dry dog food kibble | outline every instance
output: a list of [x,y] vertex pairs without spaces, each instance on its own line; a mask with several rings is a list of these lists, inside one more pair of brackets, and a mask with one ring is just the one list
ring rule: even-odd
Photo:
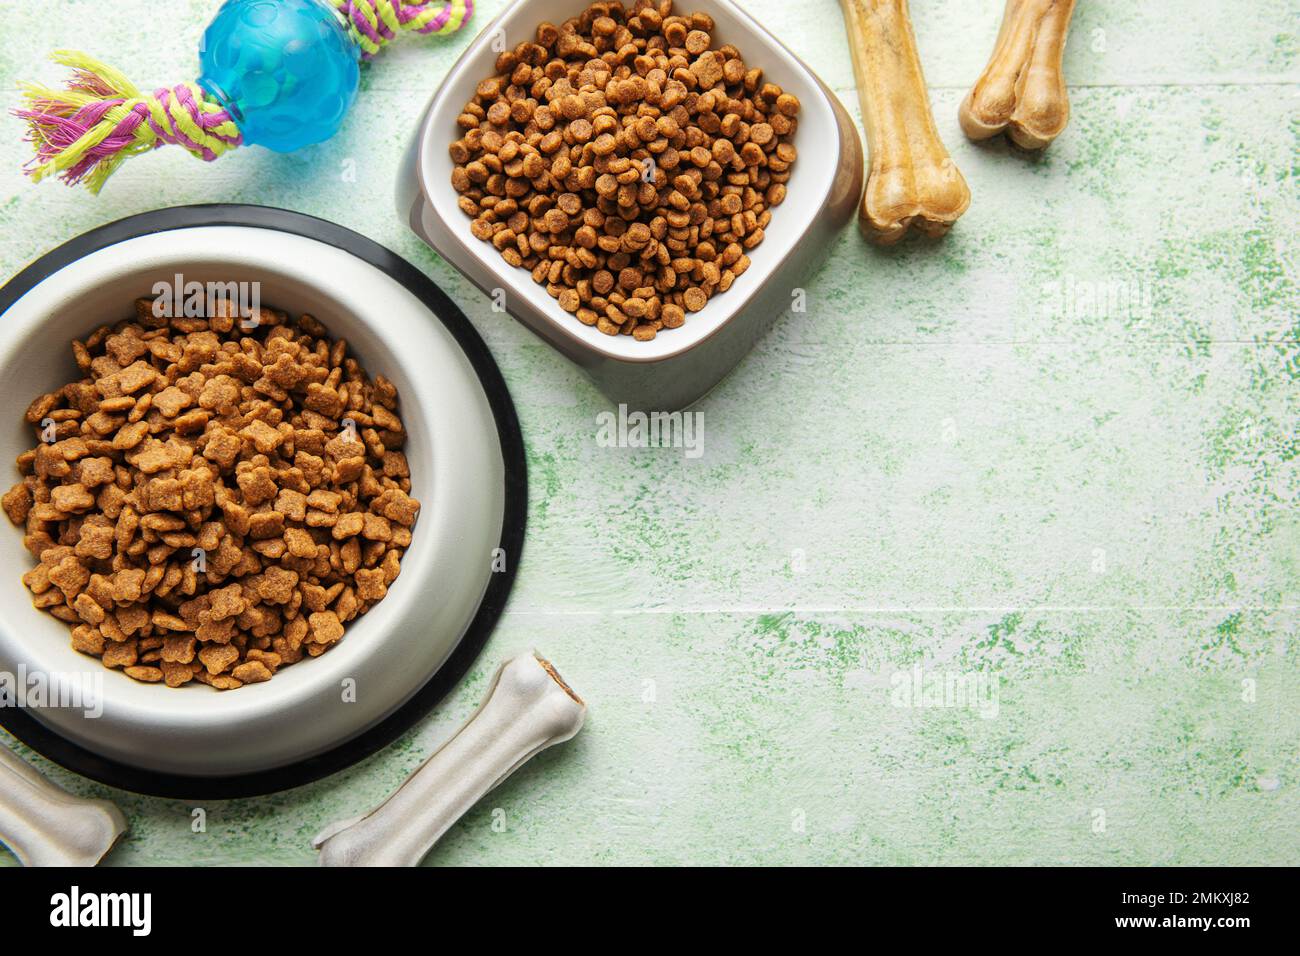
[[25,545],[40,563],[22,577],[36,605],[72,626],[72,646],[139,680],[176,687],[197,680],[223,690],[270,679],[279,668],[324,652],[343,637],[344,626],[386,595],[410,539],[420,504],[412,497],[396,388],[380,375],[372,383],[347,348],[310,315],[295,320],[265,308],[242,322],[230,307],[214,308],[212,318],[157,318],[151,300],[139,300],[136,319],[100,328],[71,347],[83,377],[33,401],[25,415],[37,434],[37,445],[17,458],[22,480],[0,499],[7,517],[26,530]]
[[705,14],[674,15],[672,0],[638,0],[628,8],[618,2],[599,2],[559,26],[543,22],[535,38],[497,56],[496,75],[483,81],[458,120],[465,136],[451,144],[452,182],[475,237],[492,243],[510,265],[528,269],[568,313],[610,335],[629,334],[642,341],[684,324],[687,313],[701,311],[714,293],[725,292],[750,265],[747,253],[762,241],[774,207],[783,201],[796,152],[793,142],[800,102],[747,65],[733,45],[713,46],[714,22]]

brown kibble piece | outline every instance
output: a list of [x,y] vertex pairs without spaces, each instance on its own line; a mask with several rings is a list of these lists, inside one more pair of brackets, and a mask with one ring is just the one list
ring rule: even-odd
[[194,679],[195,675],[195,668],[190,664],[169,662],[165,660],[159,664],[166,686],[171,688],[180,687]]
[[697,56],[709,48],[711,41],[709,34],[699,30],[693,30],[687,34],[684,44],[686,51],[692,55]]
[[104,666],[112,668],[123,667],[131,667],[135,665],[138,659],[138,651],[135,642],[112,642],[105,645],[102,653],[101,660]]
[[273,676],[272,672],[263,662],[256,660],[251,660],[234,668],[231,672],[231,676],[242,683],[254,683],[268,681]]
[[311,614],[309,618],[309,633],[308,642],[316,644],[331,644],[337,641],[343,636],[344,630],[336,614],[332,611],[319,611]]
[[297,528],[291,528],[284,532],[284,540],[290,554],[295,557],[302,558],[314,558],[317,550],[317,545],[310,533],[305,530]]
[[92,507],[95,502],[94,496],[81,484],[57,486],[51,490],[51,502],[58,511],[66,513],[82,512]]
[[19,482],[6,493],[0,501],[6,514],[14,525],[22,526],[25,522],[32,505],[33,501],[30,491],[24,483]]
[[214,675],[221,673],[233,665],[239,658],[239,649],[231,644],[207,644],[198,653],[198,658],[209,674]]
[[138,681],[150,683],[162,681],[164,676],[163,672],[159,667],[153,666],[137,666],[124,667],[124,673]]

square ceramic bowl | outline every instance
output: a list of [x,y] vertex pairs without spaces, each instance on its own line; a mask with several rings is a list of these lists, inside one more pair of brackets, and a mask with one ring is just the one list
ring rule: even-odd
[[497,52],[533,38],[540,22],[561,23],[586,9],[585,0],[516,0],[474,40],[435,93],[409,146],[397,189],[398,214],[430,245],[484,291],[505,290],[505,308],[530,329],[585,370],[612,401],[649,411],[682,409],[704,395],[727,374],[791,302],[792,292],[823,259],[835,235],[855,214],[863,186],[863,154],[858,132],[836,96],[795,56],[732,0],[680,0],[675,9],[709,14],[715,22],[714,43],[736,45],[749,66],[762,68],[767,79],[798,97],[802,105],[794,143],[798,151],[784,204],[776,207],[764,241],[750,253],[752,265],[727,292],[715,296],[679,329],[662,331],[652,342],[637,342],[630,336],[607,336],[564,312],[526,270],[509,267],[491,244],[474,239],[450,182],[453,166],[447,147],[462,135],[456,121],[480,81],[493,75]]
[[[7,399],[0,420],[0,488],[20,479],[13,460],[35,442],[22,413],[28,401],[81,377],[69,345],[98,326],[131,317],[135,298],[150,295],[156,282],[259,282],[262,304],[319,318],[336,338],[343,337],[370,375],[385,374],[399,389],[413,493],[423,504],[398,578],[382,601],[348,625],[344,639],[327,653],[284,669],[271,680],[223,693],[197,683],[174,689],[135,681],[71,649],[68,625],[34,608],[19,576],[36,562],[23,546],[23,530],[0,518],[0,671],[102,679],[102,714],[86,713],[94,708],[0,708],[0,723],[43,753],[86,774],[132,789],[190,796],[233,795],[283,788],[338,768],[391,740],[442,695],[428,690],[437,675],[445,693],[472,660],[501,607],[510,576],[491,573],[493,550],[508,542],[510,568],[517,562],[523,518],[522,448],[509,399],[488,355],[462,315],[412,267],[354,233],[309,217],[255,206],[166,209],[102,228],[45,257],[0,291],[0,375]],[[418,698],[424,704],[397,719]]]

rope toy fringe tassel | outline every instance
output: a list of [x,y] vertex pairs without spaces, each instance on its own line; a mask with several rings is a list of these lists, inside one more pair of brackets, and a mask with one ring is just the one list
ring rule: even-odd
[[28,140],[35,145],[36,155],[26,168],[35,182],[55,173],[69,185],[84,181],[92,193],[97,193],[107,179],[126,158],[169,144],[176,144],[207,162],[242,144],[240,132],[228,113],[195,83],[184,83],[143,95],[121,72],[76,51],[55,51],[52,60],[75,70],[65,90],[54,90],[29,84],[23,88],[28,107],[14,112],[28,123]]

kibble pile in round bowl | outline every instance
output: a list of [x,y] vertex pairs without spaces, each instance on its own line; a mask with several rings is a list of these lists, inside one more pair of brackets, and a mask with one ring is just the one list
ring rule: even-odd
[[700,13],[674,14],[672,1],[639,0],[628,8],[617,2],[594,3],[575,19],[539,25],[535,38],[497,56],[495,75],[482,81],[458,120],[463,136],[451,144],[452,182],[474,237],[491,243],[511,266],[527,269],[568,314],[608,335],[629,334],[642,341],[684,324],[687,314],[701,311],[713,295],[727,291],[751,264],[746,252],[761,244],[774,207],[783,201],[793,162],[799,101],[749,66],[734,45],[714,45],[712,18]]
[[281,668],[323,653],[343,638],[346,626],[383,598],[397,577],[421,505],[413,498],[396,386],[380,375],[372,381],[342,339],[334,340],[315,318],[262,309],[242,319],[225,303],[205,317],[169,317],[144,298],[131,319],[97,329],[71,348],[82,377],[33,400],[24,417],[35,433],[35,447],[17,457],[21,479],[0,500],[37,564],[22,576],[36,606],[71,626],[72,647],[137,680],[177,687],[197,681],[224,691],[268,680]]

